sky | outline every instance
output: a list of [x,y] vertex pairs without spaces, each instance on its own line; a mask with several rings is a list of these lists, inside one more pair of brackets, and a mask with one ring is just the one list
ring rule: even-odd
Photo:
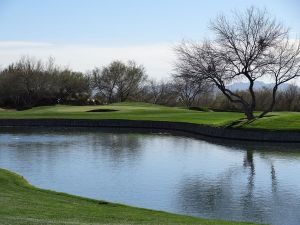
[[183,40],[192,40],[199,41],[212,35],[208,27],[209,22],[221,13],[228,14],[234,10],[243,10],[251,6],[265,8],[280,21],[291,29],[291,38],[300,38],[300,0],[294,0],[180,0],[42,0],[0,0],[0,67],[3,67],[25,55],[43,59],[54,57],[59,65],[66,66],[72,69],[84,72],[88,70],[108,64],[113,60],[121,60],[125,62],[129,60],[134,60],[139,64],[143,64],[149,76],[161,80],[165,80],[170,76],[175,59],[173,48]]

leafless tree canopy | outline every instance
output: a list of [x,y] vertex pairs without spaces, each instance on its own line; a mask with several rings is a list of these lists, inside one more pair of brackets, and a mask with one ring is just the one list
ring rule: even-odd
[[126,101],[131,100],[137,95],[140,90],[143,83],[147,78],[145,71],[143,66],[137,64],[133,61],[129,61],[127,65],[119,61],[115,61],[110,64],[102,68],[96,68],[91,72],[92,78],[92,83],[103,103],[122,102]]
[[[215,34],[215,40],[207,40],[201,43],[189,42],[184,42],[175,49],[178,56],[178,60],[176,67],[178,74],[193,80],[196,82],[205,80],[212,83],[232,102],[239,105],[241,107],[248,119],[254,119],[253,113],[256,108],[257,103],[254,88],[255,81],[260,78],[269,78],[272,83],[274,83],[272,100],[268,104],[261,116],[273,110],[276,100],[276,94],[279,86],[300,76],[300,43],[289,39],[288,30],[274,19],[264,10],[257,9],[252,7],[241,13],[236,12],[229,18],[222,15],[218,17],[211,24],[210,28]],[[232,91],[227,87],[235,80],[246,80],[249,84],[248,90],[250,97],[248,100],[238,93]]]
[[184,76],[175,76],[173,80],[176,93],[181,104],[182,104],[188,108],[198,106],[199,104],[199,100],[201,99],[201,95],[205,95],[212,91],[212,85],[207,82],[205,81],[207,80],[199,80],[196,82],[188,77]]

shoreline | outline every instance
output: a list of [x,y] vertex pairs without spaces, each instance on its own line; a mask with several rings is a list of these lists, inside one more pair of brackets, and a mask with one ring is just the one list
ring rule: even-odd
[[216,219],[207,219],[173,213],[157,210],[148,209],[122,204],[109,202],[50,190],[38,188],[32,185],[22,176],[12,171],[6,169],[0,168],[0,190],[3,190],[0,194],[1,199],[0,204],[5,207],[0,208],[0,224],[51,224],[121,224],[143,224],[147,225],[154,224],[171,224],[186,225],[190,224],[205,225],[209,224],[232,225],[251,225],[257,224],[250,222],[228,221]]
[[286,131],[272,131],[253,129],[229,128],[213,127],[205,125],[182,122],[153,121],[113,119],[102,119],[97,120],[93,119],[0,119],[0,127],[41,127],[45,126],[50,127],[78,127],[113,128],[137,128],[158,130],[167,131],[178,131],[202,136],[234,140],[245,141],[277,142],[294,143],[300,143],[300,132]]

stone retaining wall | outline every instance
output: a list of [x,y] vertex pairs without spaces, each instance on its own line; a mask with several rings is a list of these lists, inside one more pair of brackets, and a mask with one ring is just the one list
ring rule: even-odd
[[278,131],[268,131],[248,129],[219,128],[202,125],[189,123],[175,122],[153,121],[118,120],[99,120],[77,119],[0,119],[0,126],[29,127],[39,126],[54,127],[100,127],[123,128],[140,128],[164,130],[177,131],[181,131],[194,134],[205,136],[238,140],[257,141],[278,142],[300,142],[300,132]]

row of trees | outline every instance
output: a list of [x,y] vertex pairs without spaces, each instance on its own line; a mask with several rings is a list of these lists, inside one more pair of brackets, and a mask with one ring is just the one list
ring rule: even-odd
[[103,104],[107,104],[115,102],[132,101],[138,101],[149,102],[154,104],[173,105],[183,105],[187,107],[190,107],[199,103],[200,96],[207,94],[212,90],[212,86],[204,82],[194,82],[191,80],[184,77],[180,77],[174,76],[172,80],[168,82],[159,82],[149,79],[146,74],[143,66],[137,64],[133,61],[129,61],[127,65],[119,61],[115,61],[110,64],[102,68],[96,68],[87,74],[91,81],[91,85],[96,94],[95,97],[97,101]]
[[[274,107],[273,111],[300,111],[300,87],[294,84],[289,84],[285,89],[281,89],[277,91],[276,98],[276,103]],[[215,97],[211,98],[212,100],[208,106],[213,109],[227,111],[242,111],[240,107],[229,100],[223,94],[219,92]],[[256,98],[257,103],[256,108],[257,111],[265,111],[269,105],[272,100],[273,92],[272,88],[264,87],[254,91]],[[238,91],[237,93],[243,96],[247,99],[248,91]]]
[[126,64],[119,61],[115,61],[101,68],[96,68],[84,74],[79,72],[75,72],[67,68],[56,66],[52,58],[45,62],[28,57],[24,57],[0,71],[0,107],[8,107],[20,109],[26,109],[34,106],[55,104],[59,103],[64,104],[75,104],[79,105],[88,104],[108,104],[116,102],[133,101],[141,101],[150,102],[155,104],[176,105],[184,105],[188,107],[194,105],[198,105],[200,96],[210,91],[211,87],[202,83],[195,83],[185,78],[175,77],[172,81],[166,82],[159,82],[149,79],[146,74],[144,67],[135,63],[134,61],[130,61]]
[[19,109],[24,109],[39,105],[47,105],[59,103],[86,102],[90,95],[90,84],[88,78],[81,73],[72,71],[66,68],[61,68],[55,65],[53,59],[51,58],[45,63],[39,60],[35,60],[28,57],[23,57],[18,62],[13,63],[0,72],[0,105],[3,107],[11,107]]
[[[17,62],[10,65],[0,72],[0,106],[21,109],[25,109],[35,106],[57,104],[57,103],[82,105],[89,104],[106,104],[125,101],[139,101],[171,106],[177,106],[210,108],[215,110],[238,111],[242,110],[239,106],[233,103],[210,83],[203,79],[196,82],[188,77],[175,74],[172,79],[166,82],[158,82],[148,78],[143,67],[131,61],[126,64],[119,61],[115,61],[108,65],[101,68],[96,68],[85,74],[72,71],[69,69],[56,66],[52,57],[46,62],[27,57],[24,57]],[[300,90],[298,86],[290,84],[289,88],[284,89],[277,92],[277,103],[274,110],[300,111]],[[273,90],[265,87],[254,91],[257,103],[256,110],[264,111],[272,100]],[[247,90],[233,92],[248,101],[251,97]]]
[[[140,97],[136,98],[140,101],[170,106],[183,106],[189,108],[194,108],[200,110],[229,111],[234,111],[243,112],[242,108],[238,105],[232,102],[217,89],[212,86],[208,86],[202,87],[203,89],[192,91],[194,87],[183,89],[188,85],[186,84],[178,86],[177,79],[174,79],[168,82],[156,82],[152,81],[146,85],[141,93]],[[300,112],[300,87],[294,84],[289,84],[283,89],[277,91],[276,103],[274,107],[274,111],[296,111]],[[257,111],[262,111],[266,110],[272,100],[273,91],[271,87],[266,86],[255,90],[254,91],[257,103],[256,108]],[[248,90],[233,91],[248,100],[252,96],[249,96]],[[196,85],[196,82],[191,84]]]

